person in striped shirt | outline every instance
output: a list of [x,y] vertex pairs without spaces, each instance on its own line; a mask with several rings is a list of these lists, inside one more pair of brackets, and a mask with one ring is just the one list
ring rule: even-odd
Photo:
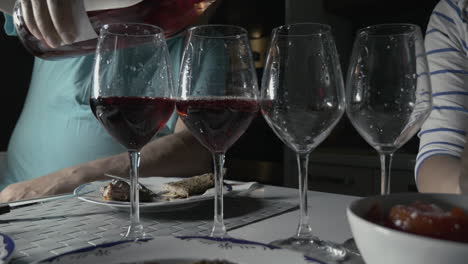
[[433,93],[433,110],[419,133],[420,145],[416,161],[415,172],[416,181],[420,192],[468,193],[468,147],[465,148],[468,129],[468,0],[441,0],[432,13],[426,34],[425,42]]

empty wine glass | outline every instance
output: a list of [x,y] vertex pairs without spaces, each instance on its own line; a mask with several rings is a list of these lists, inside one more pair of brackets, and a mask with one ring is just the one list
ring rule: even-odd
[[91,94],[90,103],[93,113],[107,131],[111,135],[123,146],[128,150],[130,161],[130,213],[131,223],[125,236],[126,239],[135,239],[145,238],[145,234],[139,218],[139,205],[138,174],[140,158],[140,150],[166,123],[174,111],[175,103],[173,96],[172,76],[170,71],[168,50],[162,29],[154,26],[143,24],[110,24],[102,27],[99,35],[94,68],[93,87]]
[[223,169],[226,151],[245,131],[258,112],[258,85],[248,38],[246,30],[240,27],[225,25],[205,25],[195,27],[188,30],[188,36],[181,65],[180,82],[176,106],[178,114],[184,123],[198,141],[212,153],[214,163],[215,197],[214,223],[211,235],[217,237],[227,237],[226,229],[223,219]]
[[272,242],[273,245],[300,251],[310,255],[319,256],[328,260],[335,260],[344,258],[346,254],[345,250],[339,245],[321,240],[314,235],[310,226],[307,202],[308,178],[308,162],[309,154],[327,137],[338,122],[345,110],[343,79],[335,44],[331,32],[331,28],[327,25],[308,23],[281,26],[274,29],[262,81],[261,104],[261,111],[267,122],[279,138],[291,149],[296,153],[298,165],[299,175],[300,219],[297,232],[293,237]]
[[432,106],[432,97],[427,60],[421,31],[418,26],[409,24],[385,24],[367,27],[358,31],[348,71],[346,92],[347,114],[353,125],[362,137],[379,152],[381,163],[381,194],[390,194],[390,171],[393,154],[417,132],[430,113]]

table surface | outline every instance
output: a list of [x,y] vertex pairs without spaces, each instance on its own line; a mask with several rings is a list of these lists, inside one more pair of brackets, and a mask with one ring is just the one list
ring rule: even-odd
[[[328,240],[340,243],[348,239],[352,236],[346,216],[346,209],[348,205],[358,197],[327,193],[308,191],[308,204],[309,208],[310,224],[315,235],[324,240]],[[299,209],[294,211],[269,218],[231,231],[229,234],[234,237],[257,241],[267,243],[277,239],[286,238],[292,236],[296,231],[299,219]],[[265,186],[264,191],[263,198],[269,200],[280,200],[298,204],[298,190],[296,189],[272,186]]]
[[[29,263],[31,260],[65,252],[104,240],[109,235],[115,235],[120,232],[118,226],[123,227],[128,219],[128,214],[107,208],[103,209],[102,205],[94,205],[75,199],[70,199],[21,208],[0,217],[0,229],[14,238],[17,243],[17,248],[12,263]],[[299,218],[299,211],[293,207],[298,204],[298,190],[288,188],[272,186],[264,186],[248,194],[253,198],[262,198],[255,201],[261,201],[261,206],[249,209],[248,200],[230,198],[225,205],[226,224],[232,237],[267,243],[277,239],[286,238],[295,234]],[[322,239],[334,241],[340,243],[351,237],[351,233],[346,217],[346,208],[356,197],[308,191],[310,222],[314,234]],[[176,212],[157,213],[146,219],[142,216],[142,221],[147,230],[153,230],[152,236],[165,235],[184,235],[184,233],[197,232],[201,234],[208,232],[211,224],[212,204],[209,200],[205,205],[201,205],[188,216],[186,211]],[[25,221],[30,218],[35,220],[31,222]],[[239,213],[244,211],[249,213]]]

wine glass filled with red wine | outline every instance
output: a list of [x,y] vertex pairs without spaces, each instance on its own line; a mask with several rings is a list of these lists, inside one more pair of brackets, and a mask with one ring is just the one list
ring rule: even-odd
[[173,97],[173,91],[172,78],[169,63],[168,49],[165,40],[163,30],[155,26],[143,24],[112,24],[101,27],[94,66],[93,89],[91,93],[90,103],[93,113],[107,131],[111,135],[123,146],[128,150],[130,161],[130,217],[131,223],[124,238],[136,240],[146,237],[139,219],[139,204],[138,175],[140,156],[139,150],[163,127],[174,112],[175,104]]
[[230,148],[245,131],[256,115],[259,108],[258,101],[258,85],[251,52],[246,30],[240,27],[225,25],[204,25],[189,29],[181,67],[180,80],[176,105],[177,111],[186,126],[202,145],[212,153],[214,165],[215,188],[216,192],[215,199],[214,223],[211,235],[217,237],[223,237],[227,234],[223,219],[223,169],[226,151]]

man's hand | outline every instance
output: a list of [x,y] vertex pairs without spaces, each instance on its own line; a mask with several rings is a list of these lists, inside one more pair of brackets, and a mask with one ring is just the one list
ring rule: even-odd
[[[8,186],[0,193],[0,202],[7,202],[48,196],[68,193],[72,192],[75,188],[84,183],[104,178],[103,177],[103,168],[107,170],[107,166],[116,162],[124,157],[118,155],[98,160],[63,169],[53,173],[41,177],[26,181],[15,183]],[[119,173],[111,170],[109,170],[114,173]]]
[[75,188],[84,183],[105,179],[104,173],[109,173],[121,176],[127,174],[128,168],[128,157],[126,152],[121,154],[84,163],[63,169],[55,172],[32,180],[15,183],[8,186],[0,193],[0,202],[7,202],[28,199],[73,192]]
[[88,162],[74,166],[66,168],[50,174],[30,180],[16,183],[10,185],[0,192],[0,202],[5,202],[28,199],[61,194],[72,192],[75,188],[84,183],[105,179],[104,173],[109,173],[121,176],[127,175],[128,167],[128,158],[127,153],[121,154]]
[[79,174],[79,170],[75,170],[71,169],[64,169],[49,175],[26,181],[15,183],[8,186],[0,193],[0,202],[7,202],[19,200],[36,198],[41,197],[71,192],[73,191],[75,187],[79,185],[78,182],[81,177]]
[[74,2],[83,0],[20,0],[23,15],[25,23],[30,32],[38,39],[43,39],[50,47],[55,48],[63,44],[71,44],[76,37],[77,31],[74,20],[73,11]]
[[6,14],[12,15],[16,0],[0,0],[0,11]]

